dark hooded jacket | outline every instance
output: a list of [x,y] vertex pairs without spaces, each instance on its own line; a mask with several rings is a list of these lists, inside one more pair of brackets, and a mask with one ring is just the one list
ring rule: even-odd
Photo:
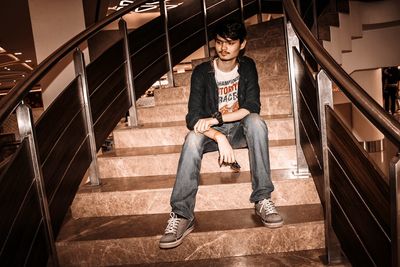
[[[188,113],[186,116],[186,122],[188,130],[192,130],[199,119],[211,117],[213,113],[218,112],[218,88],[216,83],[214,66],[213,65],[213,59],[202,63],[194,68],[191,78],[191,84],[189,101],[188,106]],[[239,76],[238,96],[239,108],[247,109],[251,113],[260,113],[260,90],[258,82],[258,76],[255,64],[251,58],[244,56],[240,56],[238,59],[238,70]]]

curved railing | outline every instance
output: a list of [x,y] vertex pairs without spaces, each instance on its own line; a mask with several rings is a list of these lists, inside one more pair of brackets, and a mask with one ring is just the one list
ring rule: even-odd
[[[287,22],[287,41],[292,95],[293,95],[294,116],[296,127],[296,141],[304,153],[304,158],[313,177],[324,207],[325,215],[325,235],[328,261],[340,259],[339,245],[354,266],[399,266],[399,234],[400,226],[398,218],[399,210],[399,186],[398,179],[399,173],[400,123],[385,112],[383,108],[373,99],[342,69],[315,38],[303,22],[292,1],[283,0],[285,15]],[[352,132],[342,120],[340,114],[335,110],[332,97],[333,83],[345,94],[350,101],[368,120],[378,130],[385,136],[386,144],[385,153],[391,153],[385,164],[376,161],[370,153],[363,148]],[[318,73],[310,69],[311,63],[306,61],[309,54],[318,65]]]
[[[39,64],[32,74],[16,86],[0,102],[0,126],[15,111],[21,138],[14,153],[0,169],[0,213],[2,217],[0,237],[0,263],[5,266],[45,266],[49,255],[53,264],[57,266],[57,256],[54,241],[60,229],[64,217],[86,172],[94,185],[100,183],[98,167],[96,163],[96,153],[111,132],[129,110],[130,117],[135,118],[135,95],[141,95],[156,81],[166,73],[172,73],[172,66],[178,63],[205,44],[211,34],[216,22],[227,17],[234,17],[244,19],[258,13],[260,1],[254,0],[230,1],[203,0],[185,1],[178,7],[168,11],[163,0],[159,2],[161,14],[137,29],[128,31],[122,17],[146,1],[142,0],[116,12],[74,37]],[[34,124],[30,108],[22,102],[24,98],[32,88],[67,62],[71,62],[71,57],[75,68],[75,75]],[[96,48],[98,53],[90,63],[86,64],[83,56],[88,51],[80,49],[89,43],[89,51],[97,41],[107,39],[107,47]],[[103,32],[104,27],[118,20],[119,30]]]

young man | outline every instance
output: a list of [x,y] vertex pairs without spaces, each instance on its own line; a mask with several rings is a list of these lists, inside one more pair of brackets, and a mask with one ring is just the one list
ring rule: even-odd
[[170,202],[172,209],[165,232],[159,243],[160,248],[172,248],[181,244],[183,240],[194,228],[194,210],[196,194],[198,189],[200,168],[203,153],[219,149],[219,164],[231,164],[236,162],[233,148],[248,147],[253,191],[250,197],[250,201],[255,204],[256,213],[267,227],[274,228],[282,226],[283,221],[270,197],[271,193],[274,189],[271,179],[268,145],[268,131],[264,120],[259,116],[260,108],[260,91],[256,66],[252,59],[241,55],[246,45],[246,29],[242,23],[234,22],[225,22],[216,27],[215,46],[217,57],[210,61],[200,64],[193,70],[188,108],[186,119],[187,126],[191,131],[187,134],[180,157],[176,179]]

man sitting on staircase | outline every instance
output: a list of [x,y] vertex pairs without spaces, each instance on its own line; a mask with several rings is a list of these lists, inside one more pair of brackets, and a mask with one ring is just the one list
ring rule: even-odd
[[226,164],[238,168],[233,149],[238,148],[248,147],[253,191],[250,197],[250,201],[255,204],[255,212],[261,219],[265,226],[275,228],[283,225],[283,220],[277,211],[271,199],[271,194],[274,189],[271,179],[268,142],[268,132],[266,124],[259,114],[260,110],[260,91],[256,67],[253,60],[243,55],[246,44],[246,29],[242,22],[227,21],[216,26],[215,46],[217,57],[199,65],[193,70],[186,122],[190,131],[186,137],[180,157],[176,179],[170,201],[172,209],[165,232],[159,243],[160,248],[172,248],[181,244],[183,240],[194,228],[194,210],[196,194],[198,189],[201,164],[203,153],[218,150],[220,156],[218,160],[220,165]]

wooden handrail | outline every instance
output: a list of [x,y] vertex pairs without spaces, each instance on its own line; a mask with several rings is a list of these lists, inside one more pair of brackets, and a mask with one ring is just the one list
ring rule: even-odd
[[385,112],[383,108],[361,87],[352,79],[328,53],[316,39],[303,22],[296,9],[292,0],[283,0],[283,4],[286,15],[298,37],[302,42],[307,50],[313,55],[321,67],[325,70],[327,74],[339,87],[358,109],[389,139],[400,148],[400,123],[391,116]]

